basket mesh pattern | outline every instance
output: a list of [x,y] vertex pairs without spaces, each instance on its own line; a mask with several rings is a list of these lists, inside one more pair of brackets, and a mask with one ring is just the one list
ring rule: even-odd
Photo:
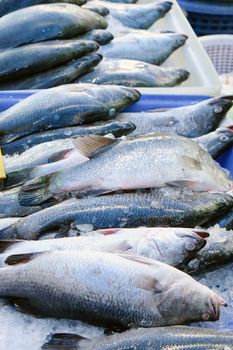
[[217,71],[220,74],[228,73],[233,71],[233,43],[232,45],[222,44],[217,44],[215,45],[205,45],[205,49],[207,52]]

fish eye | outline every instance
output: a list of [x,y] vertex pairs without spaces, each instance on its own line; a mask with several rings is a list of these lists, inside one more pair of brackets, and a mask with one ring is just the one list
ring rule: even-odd
[[195,247],[195,243],[191,242],[186,242],[185,244],[185,248],[189,251],[190,251],[194,250],[196,246]]
[[221,108],[223,107],[216,107],[214,110],[215,113],[221,113],[223,109]]
[[204,313],[203,315],[202,313],[202,319],[203,321],[207,321],[209,319],[210,315],[208,313]]
[[225,135],[221,135],[220,137],[220,141],[224,142],[228,141],[228,136]]

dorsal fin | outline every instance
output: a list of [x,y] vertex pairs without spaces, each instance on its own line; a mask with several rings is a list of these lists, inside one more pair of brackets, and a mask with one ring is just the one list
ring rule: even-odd
[[116,142],[116,140],[101,136],[95,135],[91,135],[89,136],[79,137],[73,140],[74,145],[78,150],[81,154],[89,158],[97,151],[107,146],[109,146]]
[[47,336],[44,345],[43,343],[42,349],[65,349],[70,350],[79,349],[79,345],[80,341],[84,341],[84,340],[88,342],[92,340],[76,334],[66,333],[54,333],[56,334],[51,334]]
[[26,263],[32,260],[37,257],[37,256],[48,252],[34,252],[36,253],[19,254],[11,255],[6,258],[5,263],[5,264],[9,265],[13,265],[22,264]]

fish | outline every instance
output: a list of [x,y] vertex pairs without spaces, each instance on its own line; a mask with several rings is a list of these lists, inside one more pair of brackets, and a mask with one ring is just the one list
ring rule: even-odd
[[224,228],[228,230],[233,230],[233,210],[229,210],[228,212],[222,215],[218,216],[209,222],[207,224],[208,227],[212,226],[216,224],[220,226],[222,228]]
[[8,218],[0,218],[0,229],[3,229],[10,226],[11,225],[15,223],[19,220],[19,217],[10,217]]
[[78,40],[91,40],[96,42],[100,45],[105,45],[112,41],[114,37],[113,34],[108,31],[99,29],[97,29],[88,32],[77,37],[75,38]]
[[43,350],[47,349],[61,349],[68,350],[72,349],[89,350],[112,350],[123,349],[128,350],[132,349],[137,350],[143,349],[144,350],[198,350],[233,350],[233,335],[229,332],[223,332],[200,328],[183,326],[174,326],[172,327],[140,328],[131,330],[121,333],[117,333],[107,336],[101,336],[91,339],[77,334],[63,333],[52,333],[47,336],[45,342],[42,347]]
[[[78,35],[89,31],[93,29],[106,29],[107,23],[103,17],[93,12],[75,5],[67,3],[54,3],[52,4],[45,4],[27,7],[10,13],[0,18],[0,49],[4,49],[15,48],[23,45],[30,44],[53,39],[69,39]],[[25,30],[25,28],[30,28],[30,30]]]
[[[208,233],[203,230],[199,230],[184,228],[155,228],[142,227],[134,229],[124,229],[120,228],[92,231],[92,236],[85,236],[50,239],[46,239],[38,241],[8,240],[4,240],[0,241],[0,260],[3,264],[7,257],[11,255],[57,250],[81,250],[102,251],[115,253],[116,252],[128,252],[163,262],[175,267],[181,264],[185,264],[193,258],[199,250],[205,246]],[[0,219],[0,229],[1,227],[1,220],[10,220],[6,224],[7,228],[11,223],[11,219]]]
[[106,59],[99,64],[97,68],[80,77],[75,81],[78,83],[84,83],[107,84],[121,85],[135,87],[169,87],[178,85],[188,79],[190,73],[186,69],[172,68],[164,68],[140,61],[121,59]]
[[101,86],[90,84],[68,84],[41,91],[28,97],[1,113],[0,118],[0,131],[1,135],[5,135],[4,139],[2,143],[10,142],[23,136],[37,132],[55,128],[86,124],[99,121],[113,118],[125,108],[128,107],[140,98],[140,94],[137,90],[125,87],[111,86]]
[[[174,134],[153,133],[138,135],[133,137],[129,136],[122,140],[112,140],[99,136],[88,136],[76,138],[74,142],[78,151],[91,160],[75,167],[50,175],[36,178],[25,183],[22,187],[19,196],[19,202],[23,205],[37,205],[60,194],[68,192],[74,192],[81,197],[91,195],[99,195],[119,190],[130,190],[144,188],[160,187],[170,185],[181,187],[187,187],[195,191],[208,191],[227,192],[232,189],[232,182],[228,173],[223,170],[199,144],[188,138]],[[97,152],[106,145],[104,150]]]
[[224,265],[233,261],[233,231],[228,231],[218,225],[216,225],[206,230],[209,234],[206,246],[202,250],[197,253],[193,259],[186,264],[181,264],[183,270],[190,274],[195,275],[212,270],[217,267]]
[[208,99],[195,104],[181,107],[162,110],[158,109],[140,112],[129,112],[120,114],[117,119],[121,121],[130,121],[135,124],[136,128],[131,134],[134,135],[145,133],[158,132],[176,133],[183,136],[194,138],[204,135],[216,129],[232,106],[233,96],[222,96]]
[[[52,3],[56,3],[58,1],[56,0],[26,0],[22,1],[8,0],[1,0],[0,9],[0,15],[1,17],[11,12],[27,7],[40,4]],[[68,3],[75,4],[80,6],[84,4],[87,1],[83,0],[59,0],[59,3]]]
[[16,187],[10,190],[0,191],[0,218],[19,217],[23,217],[39,211],[44,207],[42,206],[37,206],[33,207],[21,206],[18,201],[19,187]]
[[137,33],[129,33],[123,36],[116,37],[108,44],[99,48],[98,54],[99,52],[105,58],[112,59],[116,59],[116,58],[133,60],[138,59],[136,60],[158,65],[162,64],[174,51],[184,45],[187,39],[187,36],[183,34],[169,33],[156,33],[147,31],[147,33],[143,32],[143,34]]
[[211,156],[215,159],[219,156],[226,150],[230,148],[233,144],[233,126],[228,126],[230,127],[221,127],[212,132],[194,139],[197,142],[205,148]]
[[0,297],[14,298],[16,305],[18,297],[22,310],[26,305],[42,316],[69,318],[76,319],[101,326],[114,327],[121,329],[136,327],[151,327],[183,324],[194,321],[214,321],[219,319],[221,306],[226,305],[225,301],[213,291],[196,281],[192,277],[169,265],[150,259],[131,254],[116,254],[94,251],[52,251],[48,252],[17,255],[11,255],[6,260],[7,267],[0,268]]
[[66,84],[72,83],[76,79],[82,75],[90,71],[94,67],[100,63],[102,56],[96,53],[91,53],[93,54],[86,55],[80,58],[72,60],[68,62],[45,71],[35,74],[33,74],[28,77],[23,77],[20,79],[14,80],[9,82],[1,83],[1,90],[15,90],[38,89],[44,89]]
[[[171,10],[172,6],[172,2],[168,1],[155,2],[144,4],[124,4],[114,3],[103,1],[92,1],[91,4],[96,6],[101,5],[106,7],[110,11],[110,15],[115,18],[123,25],[129,28],[140,29],[144,29],[144,30],[148,29],[158,20],[163,17]],[[82,6],[85,8],[89,8],[89,3]]]
[[59,128],[53,129],[46,131],[39,132],[32,134],[2,145],[1,148],[4,155],[12,155],[16,153],[21,154],[27,150],[37,145],[58,140],[61,140],[70,138],[74,138],[78,136],[91,135],[91,134],[102,135],[112,134],[115,137],[120,137],[127,134],[132,132],[135,128],[134,124],[130,122],[120,122],[116,120],[114,120],[104,123],[100,122],[88,125],[67,127],[65,128]]
[[[62,41],[55,40],[46,42],[32,44],[12,49],[8,49],[0,51],[0,82],[5,82],[14,80],[18,78],[26,77],[30,74],[35,74],[49,69],[55,66],[80,57],[84,56],[97,50],[99,46],[97,43],[90,41],[66,40]],[[4,83],[3,88],[4,90]]]
[[73,198],[65,200],[58,204],[34,214],[26,217],[12,226],[0,231],[0,239],[37,239],[50,232],[62,229],[61,235],[66,236],[71,228],[76,232],[119,227],[124,228],[133,228],[141,226],[145,226],[152,227],[157,226],[190,227],[192,228],[198,225],[202,225],[216,216],[228,212],[233,206],[233,197],[225,193],[205,193],[193,192],[188,189],[169,187],[164,188],[152,189],[138,192],[126,193],[121,193],[96,197],[88,197],[80,199]]

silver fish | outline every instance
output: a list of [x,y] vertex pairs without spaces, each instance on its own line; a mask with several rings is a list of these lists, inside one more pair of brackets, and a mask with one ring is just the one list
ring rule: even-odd
[[127,193],[79,199],[70,199],[22,219],[15,224],[5,229],[0,231],[0,235],[1,239],[10,239],[14,238],[27,239],[37,239],[52,231],[59,232],[64,236],[71,227],[77,232],[83,231],[83,225],[91,226],[87,230],[119,227],[130,228],[142,226],[152,227],[157,226],[192,227],[203,224],[216,216],[227,212],[233,205],[233,197],[224,193],[203,193],[193,192],[187,189],[169,187],[143,191],[139,193]]
[[1,230],[6,228],[12,225],[17,222],[20,218],[18,217],[11,217],[9,218],[0,218],[0,228]]
[[96,29],[76,37],[76,39],[81,40],[91,40],[96,42],[100,45],[105,45],[109,43],[114,38],[112,34],[108,31],[99,29]]
[[40,314],[55,317],[63,317],[78,319],[94,324],[120,327],[148,327],[181,324],[193,321],[207,320],[211,321],[218,320],[220,313],[220,307],[226,303],[222,298],[205,286],[197,282],[188,275],[170,266],[160,262],[135,255],[127,254],[113,254],[101,252],[75,251],[52,251],[54,252],[17,255],[7,257],[6,264],[15,266],[4,267],[0,269],[0,296],[18,298],[26,300],[26,304],[37,310]]
[[[115,18],[125,26],[128,27],[138,29],[147,29],[153,25],[157,20],[165,16],[169,12],[172,7],[172,2],[168,1],[154,2],[146,4],[119,4],[103,1],[93,1],[90,3],[97,6],[101,5],[107,8],[110,12],[111,16]],[[89,8],[89,3],[83,6],[85,8]]]
[[148,31],[147,33],[143,32],[143,34],[135,33],[131,33],[121,36],[114,38],[108,45],[102,46],[98,52],[106,58],[116,59],[117,58],[133,60],[138,59],[136,60],[158,65],[162,64],[175,50],[184,45],[187,39],[187,35],[172,33],[154,33]]
[[145,111],[138,113],[134,112],[122,113],[118,116],[118,120],[123,121],[130,121],[134,123],[136,127],[135,131],[131,134],[137,135],[138,134],[154,132],[159,132],[176,133],[187,137],[191,137],[195,138],[208,133],[216,129],[232,105],[233,96],[224,96],[208,99],[203,101],[189,106],[185,106],[166,110],[155,110]]
[[81,83],[111,84],[128,86],[135,87],[169,87],[178,85],[189,78],[189,72],[184,69],[172,68],[163,68],[144,62],[134,60],[114,59],[106,59],[99,64],[97,68],[79,78],[76,82]]
[[41,91],[28,97],[1,113],[0,120],[0,133],[6,135],[4,138],[4,143],[10,142],[18,138],[32,133],[38,131],[55,128],[64,127],[75,125],[87,124],[95,121],[113,118],[124,109],[129,106],[140,98],[140,93],[133,89],[125,87],[109,86],[102,86],[91,84],[69,84]]
[[132,349],[137,350],[217,350],[233,350],[233,335],[229,332],[219,332],[212,330],[200,328],[180,326],[174,326],[172,327],[161,327],[146,329],[141,328],[127,331],[122,333],[116,333],[112,335],[92,339],[74,334],[66,334],[62,333],[56,334],[51,334],[47,337],[42,349],[57,349],[61,348],[65,350],[73,349],[88,350],[116,350],[121,349],[128,350]]
[[[172,266],[178,266],[181,264],[185,264],[195,256],[197,252],[205,246],[208,233],[202,230],[198,230],[185,228],[155,228],[141,227],[134,229],[110,229],[93,231],[91,236],[85,236],[64,238],[48,239],[37,241],[22,241],[18,240],[6,241],[0,241],[0,261],[4,263],[4,260],[10,255],[40,252],[44,252],[54,250],[84,250],[112,252],[129,252],[166,263]],[[1,220],[5,220],[4,224],[8,227],[13,219],[0,219],[0,229],[6,228],[1,226]],[[9,223],[5,221],[9,220]]]
[[[89,136],[82,138],[78,138],[74,141],[77,148],[83,155],[92,159],[76,167],[48,176],[37,178],[28,182],[22,187],[19,200],[21,204],[30,205],[38,204],[61,193],[71,192],[75,192],[80,195],[97,195],[118,190],[125,190],[157,187],[161,187],[167,184],[183,187],[188,187],[195,191],[211,191],[228,192],[232,187],[232,183],[228,175],[211,157],[206,151],[193,140],[174,134],[166,134],[159,133],[155,134],[147,134],[130,137],[120,141],[110,140],[103,137]],[[106,142],[113,145],[105,148],[102,152],[98,152],[91,158],[91,155],[106,144]]]

